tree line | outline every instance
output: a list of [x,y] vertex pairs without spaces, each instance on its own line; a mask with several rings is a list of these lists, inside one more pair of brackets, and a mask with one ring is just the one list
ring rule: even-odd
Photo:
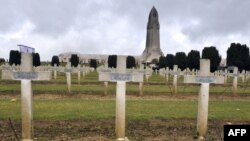
[[[118,55],[109,55],[108,58],[108,67],[111,68],[116,68],[117,56]],[[69,60],[70,60],[71,64],[71,66],[76,67],[77,67],[80,62],[79,59],[80,58],[76,55],[78,54],[72,54]],[[127,68],[131,68],[136,67],[136,61],[134,57],[132,56],[127,56]],[[97,68],[98,64],[97,60],[93,59],[90,59],[89,64],[89,66],[96,69]],[[53,66],[55,63],[58,67],[60,63],[59,61],[59,57],[57,56],[53,56],[52,58],[51,65]]]
[[159,59],[159,66],[160,68],[164,68],[169,67],[169,69],[173,69],[173,65],[178,65],[178,69],[179,67],[182,71],[183,70],[187,68],[192,69],[199,69],[200,58],[206,59],[210,59],[211,65],[211,70],[212,72],[216,70],[219,65],[221,61],[221,58],[218,51],[215,47],[211,46],[212,47],[205,47],[202,52],[202,55],[200,55],[200,52],[196,50],[191,50],[186,56],[185,52],[177,52],[175,55],[171,54],[167,54],[166,57],[162,56]]
[[[173,65],[178,65],[178,67],[182,70],[183,70],[187,68],[192,69],[199,69],[199,62],[200,58],[206,59],[210,59],[210,70],[213,72],[219,68],[220,67],[221,57],[218,50],[213,46],[209,46],[211,47],[206,47],[202,50],[202,54],[200,56],[200,52],[196,50],[191,50],[187,55],[183,52],[178,52],[174,55],[172,54],[167,54],[166,56],[162,56],[159,58],[159,62],[158,64],[160,68],[163,68],[168,67],[173,70]],[[250,70],[250,62],[249,49],[246,45],[242,45],[238,43],[232,43],[228,49],[227,52],[226,64],[229,68],[229,66],[234,66],[238,67],[240,71],[243,70]]]
[[[9,56],[9,64],[12,65],[21,65],[21,53],[17,50],[11,50]],[[77,54],[72,54],[69,61],[71,62],[71,66],[73,67],[77,67],[80,62],[79,57],[78,58]],[[33,66],[35,66],[36,67],[41,65],[40,57],[39,53],[34,53],[32,54],[33,58]],[[55,66],[53,65],[59,66],[60,64],[59,57],[57,56],[53,56],[51,60],[51,66]],[[90,66],[94,68],[97,68],[97,61],[95,59],[91,59],[90,62]],[[0,64],[2,62],[5,62],[4,58],[3,60],[0,60]]]

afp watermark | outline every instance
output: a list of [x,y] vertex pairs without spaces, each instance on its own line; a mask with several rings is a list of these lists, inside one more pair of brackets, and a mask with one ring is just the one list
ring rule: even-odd
[[250,139],[250,125],[224,125],[224,141],[249,141]]

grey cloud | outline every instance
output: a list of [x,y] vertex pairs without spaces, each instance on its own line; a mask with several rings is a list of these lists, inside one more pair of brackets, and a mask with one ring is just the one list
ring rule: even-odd
[[250,27],[250,21],[246,18],[250,17],[250,14],[248,6],[250,3],[250,1],[243,0],[241,1],[236,1],[230,0],[232,1],[215,1],[209,5],[205,5],[200,7],[199,10],[200,12],[195,13],[191,14],[194,15],[200,22],[198,25],[188,26],[183,29],[183,32],[188,35],[190,39],[195,40],[203,38],[205,38],[208,36],[224,36],[232,34],[250,34],[249,25]]
[[57,36],[66,32],[75,21],[75,18],[78,13],[76,11],[78,8],[78,3],[76,3],[80,1],[73,1],[75,0],[69,1],[48,0],[38,1],[31,0],[27,3],[29,4],[25,3],[23,5],[23,10],[27,17],[36,27],[35,31],[34,32],[41,34],[49,35],[53,35]]
[[51,36],[49,35],[56,36],[65,33],[75,21],[75,17],[79,14],[81,14],[82,13],[77,13],[77,11],[80,1],[73,0],[71,1],[46,0],[39,1],[35,0],[23,0],[21,1],[9,1],[4,3],[0,8],[4,8],[4,13],[0,14],[1,19],[5,19],[4,22],[1,22],[0,29],[2,31],[7,31],[12,28],[16,29],[15,27],[19,25],[26,21],[30,21],[36,27],[34,30],[35,33],[44,34],[47,36]]
[[20,10],[17,6],[17,4],[13,1],[3,1],[5,0],[1,1],[0,8],[1,9],[0,16],[1,21],[0,24],[0,34],[3,33],[3,34],[7,32],[14,31],[18,29],[22,26],[23,18],[24,15],[22,14]]
[[[248,19],[250,15],[249,7],[250,1],[246,0],[181,0],[108,0],[19,0],[2,0],[0,3],[0,19],[4,19],[0,23],[0,35],[4,36],[5,33],[18,31],[26,21],[31,22],[35,27],[28,36],[25,43],[32,43],[39,42],[38,38],[31,37],[35,35],[42,38],[44,42],[49,42],[45,45],[51,45],[51,49],[56,44],[57,48],[61,47],[60,51],[70,49],[78,51],[83,51],[82,53],[104,52],[108,53],[110,50],[119,52],[126,52],[134,54],[140,53],[143,45],[141,40],[145,40],[146,34],[146,26],[149,13],[153,5],[157,8],[161,27],[164,27],[164,31],[161,29],[161,47],[166,48],[166,54],[169,49],[173,50],[177,48],[184,49],[180,46],[186,43],[175,43],[171,38],[171,33],[167,33],[173,25],[178,25],[181,31],[188,39],[188,44],[192,45],[196,48],[204,44],[202,39],[207,39],[215,37],[225,40],[223,37],[233,34],[239,34],[242,36],[250,36],[250,22]],[[14,44],[6,41],[4,44],[9,46]],[[76,34],[72,35],[69,33],[76,30]],[[16,41],[23,41],[23,39]],[[230,41],[224,41],[227,43]],[[32,42],[28,40],[33,40]]]

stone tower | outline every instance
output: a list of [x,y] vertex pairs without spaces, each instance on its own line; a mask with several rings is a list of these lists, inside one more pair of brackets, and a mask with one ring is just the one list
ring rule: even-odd
[[154,5],[150,12],[147,25],[146,45],[146,47],[142,54],[142,61],[144,62],[148,62],[153,63],[155,62],[151,62],[156,59],[159,60],[159,57],[162,56],[163,56],[163,54],[160,48],[160,33],[159,35],[160,26],[158,18],[158,13]]

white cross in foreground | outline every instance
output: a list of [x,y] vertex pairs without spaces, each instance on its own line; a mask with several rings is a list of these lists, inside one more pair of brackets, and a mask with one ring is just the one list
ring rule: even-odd
[[208,59],[201,59],[200,62],[200,75],[198,76],[188,75],[184,76],[184,83],[190,83],[201,84],[199,94],[198,103],[198,107],[197,126],[197,132],[199,136],[199,138],[204,138],[205,134],[206,136],[207,128],[208,110],[209,92],[209,87],[210,83],[217,84],[223,84],[224,82],[224,77],[222,76],[211,76],[210,73],[210,60]]
[[99,81],[108,81],[117,82],[116,91],[116,132],[117,140],[122,141],[128,140],[127,139],[125,136],[125,100],[126,86],[126,82],[143,82],[143,74],[141,73],[126,73],[126,56],[117,56],[117,67],[116,72],[99,72]]
[[33,63],[32,54],[30,53],[21,53],[21,71],[2,71],[2,79],[17,80],[21,80],[21,101],[22,123],[22,137],[23,141],[29,141],[33,140],[33,92],[31,82],[31,80],[50,80],[51,78],[51,73],[50,71],[46,71],[34,72],[33,69]]

